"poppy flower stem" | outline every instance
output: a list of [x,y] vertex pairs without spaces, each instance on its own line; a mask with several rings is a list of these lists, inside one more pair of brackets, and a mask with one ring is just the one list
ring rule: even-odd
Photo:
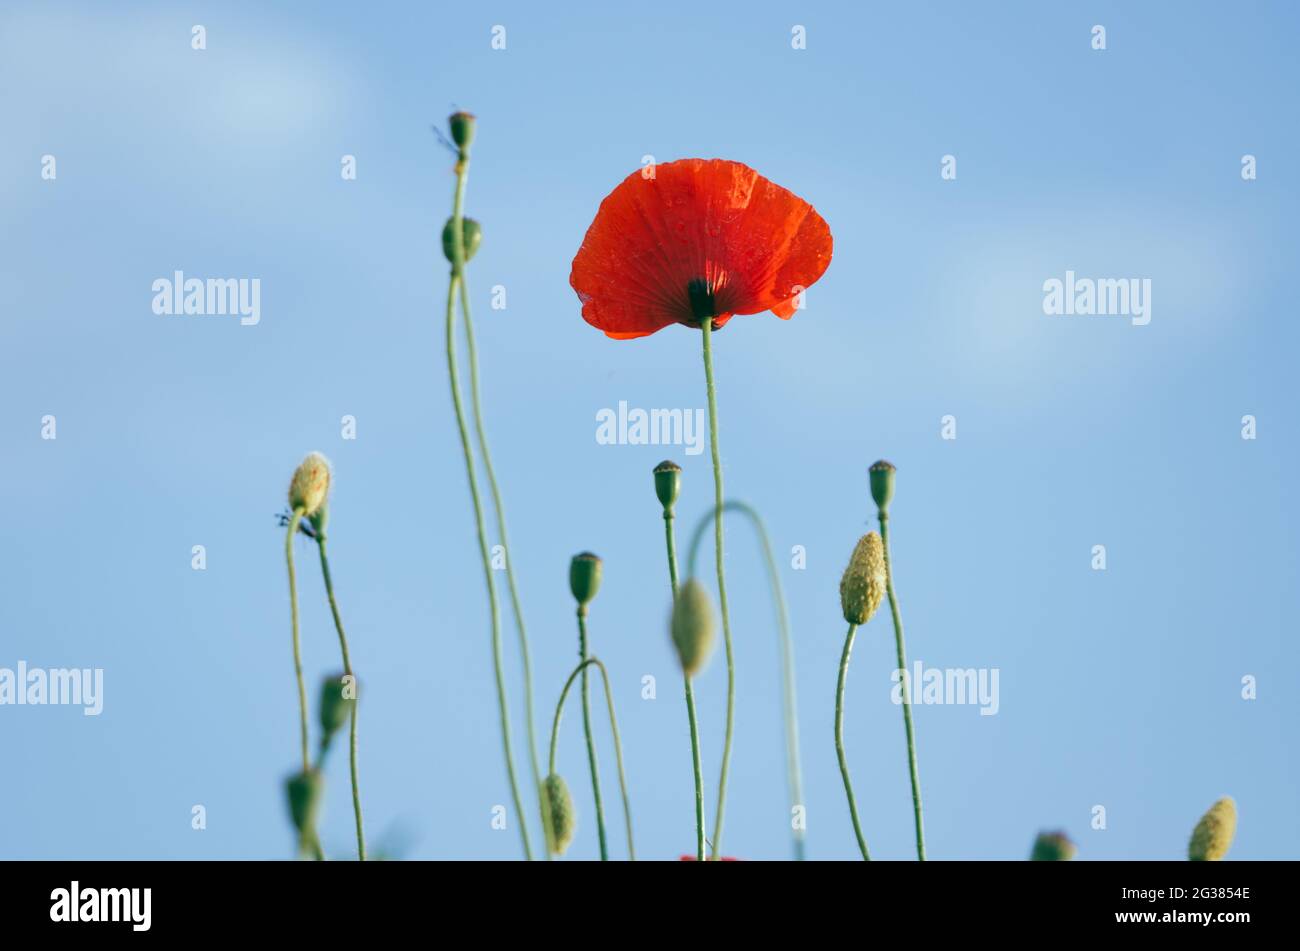
[[308,709],[301,657],[298,604],[297,596],[293,544],[303,513],[303,508],[296,508],[289,520],[286,542],[286,558],[291,606],[292,645],[300,708],[300,722],[301,750],[304,774],[310,771],[308,731]]
[[[706,844],[702,770],[698,724],[692,680],[689,675],[683,674],[684,691],[689,723],[694,777],[697,843],[697,861],[704,861]],[[672,593],[675,601],[678,585],[678,574],[674,527],[674,513],[672,507],[665,507],[664,512],[666,547]]]
[[585,662],[589,660],[586,624],[586,605],[580,605],[577,612],[578,622],[582,684],[581,693],[584,729],[594,796],[601,860],[608,861],[608,854],[603,807],[603,802],[600,785],[597,759],[591,726],[588,671]]
[[734,724],[735,671],[725,578],[722,510],[724,502],[722,469],[719,449],[716,395],[711,346],[712,318],[707,315],[701,322],[703,345],[703,356],[710,423],[710,439],[715,488],[715,556],[720,610],[722,618],[728,678],[726,718],[711,858],[716,861],[721,853],[727,785]]
[[[758,537],[766,565],[780,639],[783,687],[783,708],[787,757],[787,784],[792,807],[799,807],[804,804],[794,666],[794,651],[788,615],[779,573],[770,540],[763,521],[756,509],[746,503],[732,499],[724,503],[723,512],[734,512],[744,515],[750,522]],[[709,511],[697,523],[691,539],[688,560],[688,576],[695,576],[698,551],[705,531],[715,516]],[[806,858],[804,829],[801,824],[793,829],[793,848],[795,860],[802,861]]]
[[[367,861],[358,773],[358,735],[357,731],[359,698],[352,703],[350,721],[350,774],[359,861]],[[348,644],[334,592],[326,548],[326,539],[323,529],[317,533],[317,542],[323,579],[332,616],[339,638],[345,674],[350,678],[353,689],[357,689],[356,678],[351,664]]]
[[834,728],[836,751],[844,783],[854,830],[864,860],[870,860],[867,844],[862,831],[843,743],[843,704],[847,674],[850,657],[858,626],[850,622],[840,663],[837,683]]
[[554,716],[550,741],[548,775],[555,774],[558,743],[558,732],[564,705],[575,680],[581,674],[585,677],[590,666],[597,666],[602,677],[614,743],[627,833],[627,841],[630,861],[635,859],[630,801],[625,773],[620,735],[617,724],[614,704],[607,671],[601,660],[593,656],[583,659],[569,676],[561,693]]
[[879,512],[880,531],[885,563],[887,591],[895,634],[897,665],[901,674],[903,714],[907,744],[909,769],[913,803],[917,852],[919,861],[926,861],[923,825],[923,818],[914,732],[910,699],[911,685],[908,680],[903,628],[899,606],[895,592],[891,561],[889,552],[888,513],[883,508]]

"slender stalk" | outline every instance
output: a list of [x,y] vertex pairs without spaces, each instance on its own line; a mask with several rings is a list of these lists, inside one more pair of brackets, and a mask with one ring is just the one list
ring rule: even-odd
[[[464,322],[470,378],[470,394],[477,439],[492,500],[501,543],[506,552],[505,570],[512,611],[515,619],[521,655],[525,697],[525,715],[529,758],[534,785],[539,791],[539,808],[544,808],[544,801],[540,793],[541,784],[535,727],[533,674],[530,649],[513,567],[513,557],[508,535],[504,506],[496,477],[487,439],[482,408],[477,355],[466,275],[462,272],[460,287],[460,303]],[[547,860],[552,857],[547,849]]]
[[302,508],[295,508],[289,521],[285,547],[291,605],[292,648],[300,707],[300,722],[301,750],[304,774],[310,769],[308,733],[308,707],[302,667],[296,577],[294,561],[293,541],[303,514]]
[[723,503],[723,479],[718,437],[718,419],[711,347],[712,319],[707,317],[702,322],[703,356],[710,421],[710,439],[715,488],[715,556],[720,608],[722,619],[728,676],[727,703],[722,760],[721,764],[711,857],[716,860],[720,857],[724,820],[727,784],[734,727],[735,669],[725,579],[722,507]]
[[919,861],[926,861],[923,825],[923,816],[910,697],[911,687],[908,677],[903,628],[899,606],[895,591],[889,551],[888,514],[882,510],[879,516],[886,571],[887,591],[894,626],[898,669],[901,671],[902,703],[908,754],[909,769],[913,803],[917,852]]
[[[585,736],[593,788],[601,857],[601,861],[608,861],[608,854],[602,796],[600,785],[596,753],[591,725],[590,712],[588,672],[584,664],[581,669],[582,677],[581,695]],[[580,659],[583,663],[589,659],[586,626],[586,606],[580,605],[578,611],[578,622],[580,642]]]
[[[780,640],[783,688],[783,709],[787,758],[787,784],[792,806],[804,805],[794,664],[794,651],[787,610],[775,557],[765,525],[757,510],[745,503],[735,500],[727,500],[723,506],[723,512],[734,511],[744,515],[749,519],[760,541],[772,594]],[[698,550],[705,531],[715,516],[710,512],[704,515],[696,525],[691,541],[688,564],[688,575],[694,576]],[[792,828],[795,861],[803,861],[806,857],[804,828]]]
[[847,634],[840,664],[837,684],[834,729],[836,750],[848,800],[854,830],[864,860],[870,860],[867,844],[862,831],[843,744],[843,705],[846,679],[851,652],[858,625],[850,623]]
[[[323,529],[317,534],[317,541],[322,573],[329,604],[339,638],[345,674],[352,680],[353,690],[357,689],[356,678],[351,664],[348,644],[334,592],[326,549],[326,539]],[[366,861],[366,851],[358,773],[358,740],[357,731],[359,695],[352,705],[350,728],[350,769],[359,861]]]
[[[693,687],[690,676],[683,674],[684,691],[689,721],[694,779],[696,819],[697,861],[705,861],[705,826],[702,771],[698,726]],[[672,593],[675,601],[678,585],[678,576],[674,528],[674,516],[672,508],[665,508],[664,513],[667,555]]]
[[[455,297],[460,277],[458,265],[453,265],[446,307],[446,351],[451,392],[466,468],[491,615],[491,640],[504,758],[515,811],[519,818],[520,832],[526,858],[530,861],[533,857],[527,829],[527,824],[515,772],[506,689],[504,680],[499,611],[481,502],[460,390],[455,355]],[[458,174],[454,217],[459,218],[463,200],[464,176]],[[463,261],[463,236],[457,227],[454,243],[456,261]]]
[[549,752],[548,773],[554,773],[558,746],[558,732],[564,705],[570,690],[579,673],[585,674],[589,666],[595,665],[601,672],[615,748],[617,768],[619,776],[630,860],[635,860],[630,802],[624,767],[620,734],[618,729],[610,684],[606,668],[598,658],[590,657],[581,661],[568,678],[559,699],[553,721]]

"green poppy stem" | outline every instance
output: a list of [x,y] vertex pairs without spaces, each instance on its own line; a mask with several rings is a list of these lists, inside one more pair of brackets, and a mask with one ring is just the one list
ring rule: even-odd
[[847,673],[852,648],[855,638],[858,625],[850,623],[848,629],[840,663],[837,683],[834,730],[836,751],[844,783],[854,830],[864,860],[870,860],[867,844],[862,831],[843,743],[843,705]]
[[715,488],[715,556],[720,610],[722,618],[728,677],[726,719],[711,858],[719,859],[724,825],[727,784],[733,735],[735,698],[735,669],[725,580],[722,507],[723,503],[723,478],[718,436],[718,419],[711,345],[712,319],[706,316],[701,322],[703,345],[703,356],[710,423],[710,439]]
[[584,729],[593,789],[599,839],[601,861],[608,861],[608,851],[602,798],[594,739],[591,726],[588,672],[585,663],[589,658],[586,625],[586,605],[580,605],[577,612],[580,643],[580,652],[582,682],[581,695]]
[[[525,697],[525,715],[529,757],[534,785],[539,791],[539,808],[543,808],[544,800],[540,793],[541,784],[535,726],[534,685],[530,649],[513,567],[513,555],[508,536],[505,511],[486,436],[479,378],[479,370],[468,287],[466,275],[462,272],[460,286],[460,304],[464,320],[467,356],[469,364],[471,405],[474,418],[477,439],[494,508],[501,544],[505,551],[505,574],[520,647]],[[459,231],[462,227],[458,222],[453,226]],[[551,857],[547,849],[547,860]]]
[[[359,861],[367,861],[358,773],[358,716],[359,694],[352,704],[350,723],[350,765],[351,785],[355,819],[358,854]],[[353,689],[357,691],[357,681],[351,664],[349,648],[333,586],[326,548],[326,539],[323,529],[318,531],[317,539],[321,568],[330,608],[339,638],[345,674],[351,679]]]
[[599,670],[602,677],[615,749],[627,835],[629,859],[635,861],[630,801],[625,773],[620,734],[617,724],[614,703],[607,670],[601,661],[594,656],[583,659],[569,676],[558,701],[553,721],[549,752],[548,773],[555,774],[558,743],[558,732],[564,705],[574,682],[581,672],[585,677],[588,667],[595,665]]
[[[792,807],[804,805],[794,665],[794,652],[787,610],[775,557],[765,525],[757,510],[745,503],[735,500],[727,500],[723,506],[723,512],[733,511],[748,517],[758,537],[766,565],[780,639],[783,688],[783,708],[787,757],[787,781]],[[697,524],[691,539],[688,560],[688,576],[695,576],[697,556],[704,533],[713,519],[713,512],[707,512]],[[792,827],[795,861],[803,861],[806,857],[804,827]]]
[[[692,681],[689,675],[683,674],[684,692],[689,721],[695,794],[697,853],[697,861],[704,861],[706,844],[702,770],[698,725]],[[674,528],[674,516],[672,508],[665,508],[664,514],[667,555],[672,593],[675,601],[678,585],[678,575]]]
[[296,508],[289,519],[285,548],[291,606],[292,646],[300,709],[300,726],[303,773],[309,772],[310,767],[308,731],[308,707],[302,667],[296,577],[294,559],[293,544],[303,513],[302,508]]
[[886,572],[887,592],[894,626],[898,669],[901,673],[902,703],[908,754],[908,758],[914,813],[917,852],[919,861],[926,861],[921,797],[917,761],[915,739],[910,700],[911,686],[908,676],[902,621],[895,590],[889,550],[888,513],[881,509],[879,517]]

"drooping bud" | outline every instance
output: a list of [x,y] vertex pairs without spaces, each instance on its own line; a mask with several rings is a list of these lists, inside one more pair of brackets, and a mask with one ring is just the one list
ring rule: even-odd
[[344,674],[339,674],[326,678],[322,684],[319,706],[319,720],[324,736],[324,743],[328,743],[334,734],[351,720],[352,711],[356,704],[358,695],[356,679]]
[[664,509],[669,511],[674,506],[679,494],[681,477],[681,466],[670,460],[665,460],[655,467],[653,471],[656,494]]
[[287,782],[287,789],[291,820],[300,835],[315,830],[323,798],[324,782],[322,775],[318,770],[312,769],[305,772],[298,772],[291,775]]
[[875,532],[868,532],[858,541],[841,581],[840,588],[841,603],[844,619],[849,623],[859,625],[867,623],[879,607],[886,592],[886,572],[883,546],[879,535]]
[[331,479],[331,472],[328,460],[318,452],[311,452],[303,461],[296,470],[292,478],[289,490],[289,507],[309,517],[315,514],[327,501]]
[[[481,244],[482,238],[481,227],[477,221],[465,216],[462,220],[463,259],[466,264],[472,259]],[[454,218],[449,218],[442,231],[442,243],[445,256],[449,263],[454,263]]]
[[1037,837],[1030,856],[1030,861],[1068,861],[1074,858],[1076,851],[1076,845],[1062,832],[1042,832]]
[[896,467],[887,461],[881,460],[870,466],[869,471],[870,490],[874,501],[880,511],[886,513],[894,495],[894,488]]
[[715,639],[715,620],[709,595],[702,583],[691,577],[681,585],[674,602],[670,622],[671,635],[683,672],[689,677],[693,677],[705,666],[713,651]]
[[599,589],[602,578],[602,563],[599,557],[589,552],[583,552],[573,557],[571,561],[569,580],[572,594],[582,610],[593,600]]
[[452,141],[460,148],[464,149],[468,148],[474,139],[476,123],[476,117],[468,112],[458,111],[448,118]]
[[547,820],[546,837],[551,854],[562,855],[567,849],[573,839],[576,827],[576,814],[572,798],[567,784],[559,774],[551,773],[543,782],[541,788],[545,816]]
[[1194,829],[1189,845],[1188,854],[1189,861],[1217,861],[1223,859],[1230,847],[1234,838],[1237,819],[1235,801],[1230,797],[1223,797],[1214,803],[1199,821]]

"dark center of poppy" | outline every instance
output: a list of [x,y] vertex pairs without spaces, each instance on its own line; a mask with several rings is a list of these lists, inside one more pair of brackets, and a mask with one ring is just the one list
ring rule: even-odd
[[[702,324],[704,320],[714,318],[717,314],[717,306],[713,286],[707,281],[697,277],[688,283],[688,296],[693,318],[697,324]],[[719,329],[715,324],[713,329]]]

